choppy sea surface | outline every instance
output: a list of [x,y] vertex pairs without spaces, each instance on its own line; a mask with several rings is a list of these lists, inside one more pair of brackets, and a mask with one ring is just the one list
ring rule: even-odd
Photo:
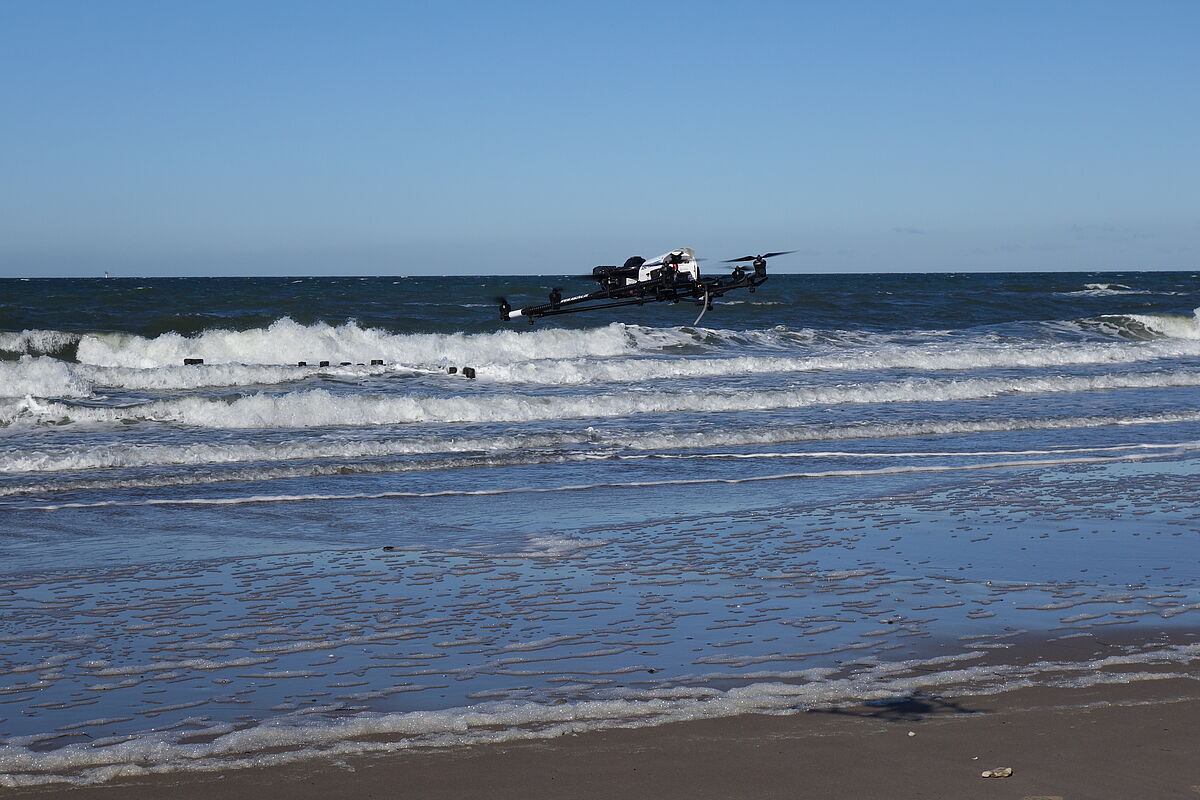
[[124,775],[201,770],[530,737],[749,712],[787,713],[824,704],[1052,682],[1068,686],[1196,674],[1200,517],[1200,275],[1192,272],[909,275],[776,275],[756,293],[727,296],[695,326],[695,306],[650,306],[557,318],[535,326],[498,321],[493,296],[528,305],[568,278],[0,279],[0,785],[103,781]]

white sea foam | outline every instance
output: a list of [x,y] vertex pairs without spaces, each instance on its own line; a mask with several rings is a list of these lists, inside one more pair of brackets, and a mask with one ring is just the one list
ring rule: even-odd
[[1192,316],[1162,313],[1148,314],[1132,314],[1127,317],[1143,326],[1147,330],[1158,335],[1175,339],[1200,340],[1200,308],[1194,310]]
[[333,461],[320,461],[314,464],[275,466],[259,466],[211,471],[191,469],[162,474],[140,475],[133,477],[93,477],[48,481],[43,477],[34,483],[0,485],[0,496],[43,495],[50,492],[86,490],[137,489],[204,485],[234,481],[250,482],[343,475],[363,475],[487,467],[524,466],[550,462],[556,463],[590,460],[581,454],[562,454],[536,455],[537,451],[490,456],[394,461],[379,461],[356,459]]
[[19,361],[0,361],[0,397],[23,397],[27,395],[38,397],[79,398],[89,397],[93,391],[93,383],[82,376],[73,366],[63,361],[43,356],[34,358],[24,354]]
[[278,716],[254,727],[213,726],[205,731],[213,740],[201,743],[182,743],[185,734],[168,731],[139,734],[103,747],[75,743],[51,751],[37,751],[34,737],[15,738],[0,746],[0,785],[9,788],[65,783],[85,785],[138,776],[276,766],[319,757],[336,758],[413,749],[550,738],[595,730],[640,727],[753,713],[779,714],[874,700],[884,700],[933,689],[958,696],[976,696],[1040,685],[1075,687],[1192,677],[1186,673],[1127,669],[1135,664],[1184,664],[1200,656],[1200,645],[1182,645],[1076,662],[1041,661],[1028,664],[968,664],[981,654],[869,665],[843,677],[828,668],[770,675],[765,681],[723,690],[706,687],[671,687],[647,690],[626,689],[609,697],[560,704],[502,701],[439,710],[359,714],[325,722],[300,712]]
[[[715,358],[664,358],[630,357],[546,359],[482,365],[477,368],[478,379],[494,382],[581,385],[605,382],[639,382],[671,378],[701,378],[829,370],[854,371],[895,369],[954,370],[1043,367],[1130,363],[1200,355],[1200,327],[1195,336],[1138,343],[1061,344],[1017,347],[877,346],[866,349],[853,348],[839,354],[802,357],[776,356],[750,356]],[[106,389],[165,390],[283,384],[320,376],[345,379],[381,375],[441,374],[441,368],[402,365],[329,367],[223,363],[188,366],[113,367],[68,363],[45,356],[35,358],[26,356],[17,361],[0,362],[0,397],[83,398]],[[1174,322],[1181,334],[1189,330],[1184,322]]]
[[534,449],[585,443],[595,438],[585,432],[577,434],[538,434],[469,438],[455,437],[418,439],[354,440],[303,440],[278,443],[201,443],[177,445],[118,444],[88,446],[63,450],[39,450],[31,446],[0,450],[0,472],[46,472],[181,465],[207,465],[328,459],[356,459],[415,454],[486,452],[528,452]]
[[55,353],[73,344],[79,340],[81,334],[49,330],[24,330],[20,332],[6,332],[0,331],[0,352],[6,352],[20,354],[50,354]]
[[769,426],[729,431],[680,430],[633,434],[614,433],[591,428],[576,432],[480,437],[297,440],[285,442],[204,443],[162,445],[122,443],[45,448],[31,442],[15,448],[0,448],[0,473],[40,473],[185,465],[194,466],[320,460],[350,460],[410,455],[473,453],[529,453],[542,449],[586,445],[633,450],[665,450],[764,445],[819,441],[841,441],[1032,430],[1063,430],[1087,428],[1200,422],[1200,411],[1134,416],[1100,416],[1049,418],[968,419],[907,423],[876,423],[848,426]]
[[659,459],[664,460],[745,459],[846,458],[875,459],[950,457],[971,458],[1004,456],[1055,455],[1079,453],[1118,452],[1145,450],[1169,450],[1192,449],[1200,445],[1194,441],[1182,443],[1143,444],[1015,450],[989,450],[872,452],[868,451],[812,451],[737,453],[706,453],[617,455],[612,457],[627,460]]
[[499,363],[547,358],[571,358],[585,356],[611,356],[697,343],[698,335],[678,329],[660,329],[617,323],[584,331],[562,329],[508,330],[484,334],[395,334],[372,328],[360,328],[354,321],[337,327],[322,323],[306,326],[285,317],[264,328],[243,331],[209,330],[190,337],[170,332],[152,338],[123,334],[87,334],[79,341],[78,361],[99,366],[146,368],[179,365],[184,358],[203,358],[207,364],[293,364],[301,360],[318,360],[363,362],[374,359],[411,364],[458,364]]
[[335,427],[436,422],[446,423],[520,421],[616,417],[641,414],[670,414],[690,412],[726,412],[866,403],[939,402],[980,399],[1009,394],[1047,394],[1135,388],[1187,387],[1200,385],[1200,373],[1186,371],[1148,373],[949,380],[912,379],[893,382],[810,387],[752,392],[721,391],[651,392],[544,396],[511,394],[491,396],[472,395],[437,397],[394,395],[340,395],[321,389],[275,394],[258,393],[229,401],[196,397],[187,397],[116,408],[83,406],[54,401],[40,402],[28,397],[20,401],[0,403],[0,424],[23,420],[59,424],[75,422],[113,424],[141,421],[167,422],[213,429]]
[[251,495],[234,497],[160,498],[62,503],[11,507],[18,510],[60,511],[65,509],[90,508],[167,506],[227,506],[272,503],[317,502],[414,498],[471,497],[528,494],[553,494],[605,489],[638,489],[691,486],[739,485],[778,481],[850,478],[923,473],[945,473],[1037,467],[1109,463],[1121,461],[1142,461],[1172,457],[1196,448],[1196,444],[1181,444],[1169,450],[1137,453],[1127,452],[1120,455],[1029,459],[961,464],[910,464],[879,468],[808,471],[730,478],[694,478],[594,483],[541,487],[523,487],[426,491],[397,491],[353,494]]
[[26,355],[16,361],[0,362],[0,397],[75,398],[87,397],[110,388],[159,391],[213,387],[232,387],[281,384],[316,377],[342,379],[381,375],[408,376],[427,373],[427,369],[397,365],[362,365],[319,367],[225,364],[184,366],[180,365],[151,368],[109,367],[70,363],[46,356],[33,357]]
[[667,378],[690,378],[815,371],[855,371],[897,369],[936,370],[961,370],[1066,366],[1129,363],[1200,355],[1200,338],[1195,341],[1156,341],[1141,343],[1058,344],[1039,346],[970,348],[921,346],[894,346],[807,357],[755,356],[716,358],[617,358],[605,360],[579,359],[489,365],[478,368],[479,379],[505,383],[533,383],[576,385],[603,382],[639,382]]
[[[760,330],[730,330],[681,326],[664,328],[618,323],[578,330],[561,329],[511,330],[473,334],[394,334],[378,328],[363,328],[352,322],[334,327],[323,322],[305,326],[283,317],[267,327],[241,331],[216,329],[189,336],[171,332],[152,337],[121,333],[70,333],[54,331],[25,331],[21,333],[0,333],[0,345],[7,343],[15,353],[47,353],[78,341],[78,362],[88,365],[144,369],[181,365],[184,358],[203,358],[207,364],[281,365],[320,360],[362,362],[378,357],[390,363],[472,365],[505,364],[546,359],[601,358],[727,347],[788,350],[813,345],[838,346],[882,346],[894,341],[896,336],[861,330],[792,329],[782,325]],[[950,331],[922,330],[920,336],[938,339],[952,335]],[[902,339],[913,334],[901,332]]]
[[[654,328],[616,323],[585,330],[546,329],[472,334],[395,334],[350,323],[334,327],[323,323],[304,326],[285,317],[264,328],[241,331],[209,330],[190,337],[171,332],[150,338],[128,334],[30,330],[0,334],[0,351],[24,354],[49,354],[76,343],[79,365],[72,365],[73,376],[56,382],[46,375],[30,394],[43,397],[74,396],[70,383],[89,381],[95,386],[137,389],[163,389],[245,385],[296,380],[308,374],[293,366],[299,361],[366,362],[375,359],[420,367],[466,365],[480,367],[480,377],[509,382],[579,383],[837,369],[955,369],[1117,363],[1196,355],[1200,326],[1195,316],[1148,314],[1101,319],[1133,322],[1140,331],[1180,342],[1025,345],[931,344],[945,338],[945,331],[922,331],[925,345],[865,331],[792,330],[785,327],[746,331],[680,327]],[[839,352],[798,356],[697,359],[635,358],[665,352],[755,348],[785,351],[813,347],[839,347]],[[203,358],[206,367],[181,369],[184,358]]]
[[904,438],[935,435],[971,434],[1030,430],[1057,430],[1114,426],[1187,423],[1200,421],[1200,411],[1134,416],[1101,416],[1050,418],[968,419],[922,422],[875,423],[847,426],[782,426],[730,431],[679,431],[643,434],[635,437],[598,435],[593,441],[641,450],[700,448],[723,446],[769,445],[796,442]]

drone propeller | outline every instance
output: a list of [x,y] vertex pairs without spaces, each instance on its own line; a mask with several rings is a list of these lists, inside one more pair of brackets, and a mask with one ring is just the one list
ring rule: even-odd
[[780,251],[757,255],[751,255],[727,260],[720,262],[722,263],[749,262],[761,259],[764,260],[770,258],[788,254],[796,252],[797,251]]
[[[643,267],[655,267],[662,266],[664,261],[655,259],[657,260],[647,262],[640,266]],[[690,260],[698,262],[703,262],[709,260],[709,259],[701,257],[702,258],[694,258]]]

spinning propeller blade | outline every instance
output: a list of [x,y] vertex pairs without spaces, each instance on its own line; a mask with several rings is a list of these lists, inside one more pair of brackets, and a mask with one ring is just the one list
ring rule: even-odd
[[759,259],[766,259],[796,252],[797,251],[779,251],[777,252],[772,252],[759,255],[752,255],[726,260],[720,263],[750,262]]
[[[655,267],[660,266],[664,263],[660,260],[656,260],[652,261],[649,261],[642,265],[644,267]],[[696,262],[704,262],[710,259],[704,258],[692,258]]]

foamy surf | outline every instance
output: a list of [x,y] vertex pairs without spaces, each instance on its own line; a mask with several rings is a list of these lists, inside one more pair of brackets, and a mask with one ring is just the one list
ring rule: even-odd
[[16,361],[0,362],[0,397],[77,398],[90,397],[112,389],[165,391],[229,387],[246,387],[284,384],[319,378],[336,380],[359,379],[376,376],[409,377],[417,375],[443,375],[446,370],[394,364],[382,365],[351,364],[344,366],[284,366],[229,364],[179,365],[148,368],[106,367],[65,362],[44,356],[36,357],[24,356]]
[[502,383],[537,383],[560,385],[643,382],[666,379],[727,377],[740,375],[832,371],[856,372],[885,370],[960,371],[1013,368],[1034,368],[1131,363],[1200,356],[1200,341],[1156,341],[1137,345],[1114,343],[968,347],[960,345],[935,347],[929,345],[858,348],[840,354],[803,357],[753,356],[715,358],[615,358],[604,360],[549,360],[485,366],[478,369],[478,378]]
[[39,402],[31,398],[0,403],[0,423],[29,422],[60,425],[72,423],[122,424],[141,421],[220,429],[339,427],[425,423],[523,422],[632,416],[636,415],[760,411],[854,404],[933,403],[982,399],[1008,394],[1057,394],[1141,388],[1191,387],[1200,385],[1200,372],[1173,371],[1157,373],[946,380],[915,379],[884,383],[811,387],[743,393],[724,391],[642,392],[575,395],[426,396],[338,394],[322,389],[275,394],[258,393],[228,401],[192,397],[138,404],[117,408],[73,405],[56,401]]
[[246,330],[209,330],[191,337],[169,332],[153,338],[116,334],[86,334],[78,342],[78,361],[86,364],[143,369],[179,365],[186,358],[202,358],[206,364],[283,364],[318,360],[363,362],[378,358],[391,363],[422,364],[466,364],[623,355],[696,343],[696,336],[676,329],[657,329],[619,323],[581,331],[547,328],[530,331],[507,330],[480,334],[398,334],[375,328],[363,328],[353,322],[335,326],[322,323],[304,326],[284,317],[265,328]]
[[921,463],[873,468],[791,472],[730,478],[687,478],[579,484],[543,487],[520,486],[483,489],[449,489],[433,491],[397,491],[351,494],[259,495],[232,497],[160,498],[90,502],[49,503],[41,505],[12,505],[15,510],[60,511],[67,509],[174,506],[227,506],[341,501],[465,497],[493,497],[509,495],[543,495],[619,489],[630,490],[672,487],[734,486],[772,482],[830,479],[855,479],[908,474],[953,473],[1059,466],[1104,464],[1123,461],[1132,462],[1175,457],[1197,449],[1193,442],[1151,452],[1128,452],[1117,455],[1054,457],[976,463],[936,464]]
[[[104,746],[72,744],[45,753],[32,749],[30,741],[19,739],[0,746],[0,787],[13,788],[59,784],[92,785],[139,776],[198,773],[283,765],[316,758],[333,759],[412,750],[547,739],[607,729],[628,729],[749,714],[794,714],[813,709],[897,698],[933,691],[964,697],[995,694],[1037,685],[1075,688],[1194,677],[1185,671],[1136,670],[1151,665],[1183,667],[1200,655],[1200,645],[1178,645],[1134,650],[1122,655],[1076,661],[1043,660],[1022,664],[983,663],[983,653],[856,666],[846,676],[831,668],[765,674],[763,680],[728,689],[688,686],[615,692],[605,698],[553,704],[495,701],[442,710],[354,714],[332,721],[316,720],[311,712],[281,715],[251,726],[217,725],[110,740]],[[189,737],[208,741],[183,743]]]
[[28,354],[57,354],[78,342],[81,335],[77,333],[47,330],[27,330],[18,332],[0,331],[0,353],[7,353],[19,355]]
[[[1192,341],[1182,337],[1139,344],[1110,343],[988,347],[901,346],[858,348],[836,355],[659,358],[615,356],[605,358],[541,359],[476,367],[478,380],[514,384],[581,385],[609,383],[640,383],[672,379],[699,379],[770,374],[837,371],[858,372],[888,370],[953,371],[1130,364],[1199,356],[1200,330]],[[313,378],[358,379],[383,375],[396,377],[445,374],[445,368],[410,364],[309,366],[219,363],[188,366],[110,367],[65,362],[45,356],[24,356],[16,361],[0,362],[0,397],[85,398],[111,389],[168,391],[215,387],[245,387],[293,383]],[[1183,322],[1177,322],[1181,334],[1187,329]]]
[[1200,340],[1200,308],[1194,310],[1192,316],[1169,314],[1136,314],[1128,315],[1129,319],[1139,324],[1146,330],[1158,335],[1177,339]]
[[[1200,411],[1151,415],[989,419],[850,425],[767,426],[737,431],[694,431],[685,429],[647,433],[625,433],[589,428],[576,432],[470,437],[339,439],[312,441],[225,443],[197,443],[184,445],[126,444],[91,446],[0,448],[0,473],[45,473],[175,466],[208,466],[329,460],[338,461],[424,455],[557,452],[586,446],[615,456],[623,451],[657,451],[698,450],[719,447],[773,446],[793,443],[899,439],[1043,430],[1051,431],[1200,422]],[[778,457],[775,453],[741,454],[721,457]],[[956,451],[965,456],[1002,451]],[[1118,446],[1156,448],[1175,446],[1146,444]],[[863,456],[871,453],[836,451],[845,455]],[[588,449],[580,457],[594,458],[593,450]],[[1064,452],[1061,448],[1039,452]]]
[[[361,456],[354,459],[294,466],[269,466],[261,462],[250,468],[211,471],[190,470],[183,474],[109,478],[40,479],[37,483],[0,485],[0,497],[35,496],[61,492],[201,486],[237,482],[261,482],[327,476],[376,475],[522,466],[608,461],[732,461],[783,460],[809,462],[847,459],[860,462],[906,460],[916,461],[912,466],[797,473],[740,479],[695,479],[667,482],[636,482],[537,489],[536,492],[567,491],[595,488],[643,488],[661,486],[684,486],[717,483],[728,485],[765,480],[838,477],[867,477],[878,475],[1097,463],[1115,460],[1175,456],[1198,448],[1197,442],[1012,451],[982,450],[912,452],[820,451],[749,453],[712,452],[679,454],[664,453],[642,454],[620,453],[610,449],[564,452],[560,451],[510,450],[488,455],[449,457],[414,460],[367,460]],[[977,464],[972,460],[1005,456],[1045,456],[1029,460]],[[368,499],[368,495],[304,497],[300,500],[333,500]],[[434,497],[461,494],[456,490],[390,496]],[[918,464],[921,460],[933,458],[953,459],[958,463],[928,466]],[[496,490],[468,494],[519,494],[529,489]],[[295,499],[277,495],[261,502],[287,502]],[[1084,454],[1104,454],[1103,458],[1079,458]],[[57,510],[66,506],[44,506],[45,510]],[[228,500],[219,500],[216,505],[228,504]],[[379,495],[369,499],[386,499]]]

